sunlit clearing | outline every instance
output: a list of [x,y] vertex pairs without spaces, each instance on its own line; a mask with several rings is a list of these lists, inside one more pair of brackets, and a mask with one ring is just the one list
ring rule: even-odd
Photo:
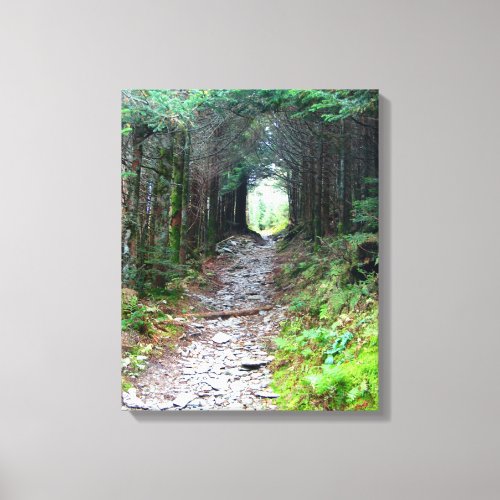
[[286,191],[279,185],[277,180],[273,179],[263,179],[249,192],[248,199],[248,222],[250,229],[265,235],[272,235],[286,228],[289,222],[288,201],[288,197]]

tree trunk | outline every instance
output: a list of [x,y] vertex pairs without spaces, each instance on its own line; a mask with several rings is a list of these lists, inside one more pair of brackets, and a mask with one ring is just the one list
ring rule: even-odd
[[181,199],[182,201],[181,216],[180,239],[179,244],[179,264],[185,264],[187,256],[187,246],[188,222],[189,188],[190,190],[190,158],[191,140],[190,133],[188,130],[185,135],[184,156],[184,166],[182,186],[182,192]]
[[218,207],[218,176],[213,176],[210,182],[209,201],[208,223],[207,234],[207,254],[212,255],[214,254],[217,241],[217,229]]
[[247,220],[246,211],[247,207],[248,185],[248,180],[245,176],[236,191],[235,214],[235,222],[238,229],[242,232],[247,232],[248,229],[247,224]]
[[175,263],[179,262],[180,241],[181,233],[182,209],[183,186],[184,168],[184,136],[183,131],[179,131],[176,135],[175,139],[173,161],[173,185],[171,199],[171,213],[170,232],[169,243],[172,253],[171,260]]

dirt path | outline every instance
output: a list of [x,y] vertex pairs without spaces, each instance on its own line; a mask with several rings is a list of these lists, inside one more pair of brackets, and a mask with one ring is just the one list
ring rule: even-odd
[[[253,410],[274,409],[276,396],[269,387],[270,372],[266,365],[274,358],[269,355],[274,337],[283,318],[282,308],[276,307],[268,311],[260,311],[257,315],[212,319],[197,319],[189,322],[186,331],[189,342],[174,353],[168,353],[161,359],[152,363],[136,382],[137,392],[133,390],[124,395],[124,404],[130,408],[150,410]],[[218,310],[255,308],[273,304],[274,288],[272,275],[275,252],[273,242],[269,241],[264,245],[258,245],[251,237],[237,237],[229,240],[218,247],[221,254],[218,258],[218,279],[222,286],[215,294],[203,293],[191,294],[192,299],[205,309]]]

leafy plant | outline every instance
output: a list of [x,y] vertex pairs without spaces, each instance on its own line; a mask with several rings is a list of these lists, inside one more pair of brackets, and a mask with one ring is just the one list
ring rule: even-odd
[[139,303],[137,296],[133,296],[122,302],[122,330],[132,329],[142,333],[146,333],[148,329],[147,316],[148,311],[147,307]]
[[[377,240],[372,233],[358,233],[334,238],[324,238],[318,252],[301,251],[301,259],[283,268],[280,284],[293,288],[288,298],[290,316],[283,325],[282,332],[276,340],[277,349],[275,353],[273,387],[280,396],[277,402],[280,408],[290,410],[321,409],[340,410],[355,409],[374,410],[378,408],[378,337],[377,276],[375,272],[368,272],[363,261],[364,254],[358,250],[361,245],[367,246]],[[357,270],[358,278],[353,281],[352,268]]]
[[131,351],[122,359],[122,369],[125,374],[132,377],[137,377],[140,372],[146,368],[148,356],[153,348],[153,344],[138,344],[129,350]]
[[334,362],[334,357],[338,354],[344,351],[348,342],[353,338],[353,334],[351,332],[347,331],[336,339],[334,343],[331,348],[326,351],[327,357],[324,364],[328,365],[332,365]]

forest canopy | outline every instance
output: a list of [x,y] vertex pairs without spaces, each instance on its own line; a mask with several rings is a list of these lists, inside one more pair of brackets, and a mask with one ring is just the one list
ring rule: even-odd
[[374,90],[213,90],[191,89],[187,90],[123,90],[122,96],[122,328],[124,405],[144,409],[197,409],[378,410],[378,92]]
[[143,293],[146,288],[162,288],[190,260],[213,254],[217,242],[233,233],[249,231],[247,199],[249,191],[264,179],[273,178],[288,195],[288,228],[301,232],[319,245],[324,236],[360,231],[376,232],[378,228],[378,92],[374,90],[305,90],[293,89],[271,90],[131,90],[122,91],[122,283]]

